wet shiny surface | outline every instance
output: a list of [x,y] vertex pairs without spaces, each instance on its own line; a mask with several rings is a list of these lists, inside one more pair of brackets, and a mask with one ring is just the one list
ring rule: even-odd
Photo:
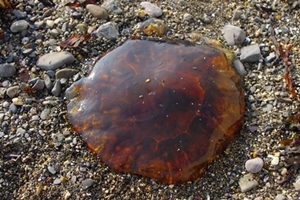
[[73,97],[68,106],[69,118],[75,130],[80,133],[90,149],[98,155],[104,163],[116,171],[137,174],[152,178],[163,183],[182,183],[199,178],[205,171],[206,167],[228,144],[240,130],[242,126],[244,109],[245,109],[244,94],[238,74],[234,71],[223,53],[213,47],[178,43],[171,43],[140,40],[129,40],[121,46],[107,54],[98,61],[90,75],[73,84],[67,91],[67,95]]

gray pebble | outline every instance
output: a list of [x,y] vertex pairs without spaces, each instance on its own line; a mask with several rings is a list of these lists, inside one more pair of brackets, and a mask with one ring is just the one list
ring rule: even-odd
[[284,195],[280,194],[278,194],[275,198],[275,200],[286,200],[286,197]]
[[6,91],[7,89],[3,87],[0,87],[0,98],[4,98],[6,93]]
[[56,178],[53,182],[54,185],[57,185],[61,183],[61,182],[60,178]]
[[241,61],[237,59],[233,61],[233,66],[234,68],[240,76],[244,77],[247,73],[247,72],[244,67],[244,65],[240,62]]
[[253,44],[255,45],[251,45],[243,47],[241,50],[240,60],[243,62],[256,62],[260,60],[261,58],[261,54],[260,49],[258,44]]
[[267,104],[262,108],[264,112],[268,112],[272,111],[273,107],[273,105],[271,104]]
[[20,88],[19,86],[11,86],[13,87],[9,87],[6,92],[7,95],[11,98],[15,97],[18,93]]
[[119,36],[120,35],[118,31],[118,28],[116,24],[112,22],[108,22],[102,25],[96,30],[96,34],[98,37],[101,36],[105,37],[107,39],[112,40],[116,40]]
[[238,44],[242,44],[244,41],[246,37],[246,33],[240,28],[236,26],[230,25],[225,25],[223,29],[222,30],[224,37],[228,45],[231,46]]
[[237,20],[241,19],[241,17],[243,14],[242,10],[237,9],[236,11],[235,9],[232,19],[233,21],[237,21]]
[[194,18],[193,17],[192,15],[188,13],[184,13],[183,16],[182,20],[185,21],[190,21]]
[[59,96],[61,93],[61,84],[59,80],[55,81],[54,85],[51,91],[51,93],[55,96]]
[[4,64],[0,64],[0,77],[12,77],[16,72],[16,68],[10,64],[6,63],[2,63]]
[[50,173],[52,174],[56,174],[56,170],[55,169],[50,163],[47,168]]
[[239,181],[239,187],[240,185],[241,192],[246,192],[258,186],[258,183],[254,178],[252,174],[245,174]]
[[108,18],[108,14],[106,10],[106,9],[103,8],[99,6],[91,4],[88,4],[86,7],[89,12],[96,18],[100,19],[105,20]]
[[43,55],[42,57],[38,59],[37,64],[38,67],[44,70],[53,70],[58,68],[61,67],[66,64],[70,64],[74,62],[75,61],[75,57],[70,53],[66,51],[61,51],[63,52],[54,52]]
[[3,109],[4,108],[8,108],[10,104],[9,103],[8,101],[4,101],[2,104]]
[[32,87],[33,89],[38,90],[42,90],[45,86],[45,85],[44,81],[38,78],[34,85]]
[[300,178],[298,178],[294,184],[295,189],[296,191],[300,191]]
[[146,14],[147,14],[152,17],[160,17],[162,14],[162,9],[157,6],[156,5],[149,2],[141,2],[140,4],[145,10]]
[[22,31],[27,29],[29,25],[29,23],[25,20],[18,20],[20,21],[15,21],[10,27],[10,29],[13,33],[22,32]]
[[47,108],[45,109],[41,112],[40,117],[42,120],[46,120],[49,119],[50,113],[51,110]]
[[56,79],[66,78],[67,79],[71,77],[77,73],[78,71],[78,70],[67,68],[63,68],[65,69],[58,70],[55,75]]
[[9,107],[9,110],[10,112],[15,114],[16,112],[17,114],[17,106],[15,104],[11,103]]
[[95,181],[92,179],[86,179],[82,181],[82,186],[85,190],[86,189],[93,185]]
[[49,75],[45,74],[44,74],[43,78],[45,85],[48,90],[51,90],[53,86],[52,82]]
[[26,17],[26,13],[24,12],[19,11],[21,10],[15,10],[17,9],[13,10],[13,12],[12,12],[18,19],[22,19]]
[[245,164],[246,170],[251,173],[256,173],[260,172],[262,168],[264,163],[262,159],[258,157],[256,158],[247,160]]
[[107,0],[100,6],[104,8],[109,12],[115,14],[121,14],[123,11],[122,10],[119,6],[116,0]]
[[43,21],[38,21],[34,22],[34,26],[38,29],[43,27],[42,26],[46,23]]
[[264,58],[266,59],[264,59],[266,63],[270,63],[276,59],[276,57],[275,53],[271,52],[273,53],[271,53],[266,57]]

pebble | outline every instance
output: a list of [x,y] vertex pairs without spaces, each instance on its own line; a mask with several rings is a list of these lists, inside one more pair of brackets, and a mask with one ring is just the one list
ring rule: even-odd
[[149,2],[141,2],[140,4],[145,10],[146,14],[147,14],[151,17],[160,17],[162,14],[162,9],[157,6],[156,5]]
[[14,33],[21,32],[27,29],[29,25],[29,23],[25,20],[20,20],[16,21],[10,26],[10,30]]
[[262,159],[258,157],[256,158],[247,160],[245,164],[245,166],[246,170],[250,173],[256,173],[260,172],[262,168],[264,163]]
[[184,13],[183,16],[182,20],[185,21],[190,21],[194,18],[193,17],[192,15],[188,13]]
[[17,9],[13,10],[13,12],[12,12],[18,19],[22,19],[26,17],[27,16],[26,13],[19,10],[15,10]]
[[61,85],[60,81],[55,81],[54,85],[51,91],[51,93],[55,96],[59,96],[61,93]]
[[256,62],[260,60],[261,58],[261,54],[260,49],[258,44],[254,44],[252,45],[246,46],[241,49],[240,61],[241,60],[243,62]]
[[17,97],[12,99],[13,104],[14,104],[18,106],[22,106],[24,104],[22,99]]
[[298,178],[294,184],[295,190],[299,192],[300,192],[300,178]]
[[247,73],[247,72],[244,67],[244,66],[240,60],[237,59],[233,61],[233,66],[234,68],[240,76],[244,77]]
[[253,174],[246,174],[239,180],[239,184],[241,191],[241,192],[245,192],[249,191],[254,188],[258,186],[258,182],[254,179]]
[[116,0],[107,0],[100,6],[104,8],[109,12],[115,14],[121,14],[123,11],[122,10],[119,6]]
[[230,25],[225,25],[223,29],[222,30],[224,37],[226,41],[229,46],[238,45],[243,43],[246,37],[246,35],[245,31],[240,28],[236,26]]
[[60,178],[56,178],[53,182],[54,185],[57,185],[61,183],[61,182]]
[[284,195],[280,194],[278,194],[275,198],[275,200],[286,200],[286,197]]
[[48,90],[51,90],[53,86],[50,76],[48,74],[44,74],[43,78],[44,82],[45,85]]
[[32,88],[36,90],[40,90],[44,89],[45,85],[44,81],[39,78],[38,77],[32,87]]
[[17,113],[17,107],[13,102],[11,105],[10,103],[9,110],[10,112],[14,114]]
[[71,77],[77,73],[79,71],[77,70],[76,70],[68,68],[63,68],[65,69],[58,70],[55,75],[56,79],[66,78],[66,79]]
[[109,40],[116,40],[118,38],[120,34],[119,33],[118,28],[116,24],[112,22],[108,22],[104,24],[99,27],[96,31],[97,32],[95,32],[98,37],[102,36]]
[[95,181],[92,179],[86,179],[82,181],[82,186],[85,190],[86,189],[93,185]]
[[66,64],[70,64],[74,62],[75,61],[75,57],[70,53],[66,51],[62,51],[60,52],[54,52],[46,54],[39,58],[37,62],[37,66],[41,69],[46,70],[54,70],[61,67]]
[[106,9],[103,8],[99,6],[91,4],[88,4],[86,7],[89,12],[96,18],[103,20],[107,20],[108,18],[108,14],[106,10]]
[[267,104],[262,108],[263,112],[268,112],[272,111],[273,107],[273,105],[271,104]]
[[4,64],[0,64],[0,77],[3,77],[8,78],[13,76],[16,72],[16,68],[12,65],[7,63],[2,63]]
[[243,16],[243,11],[239,9],[236,9],[234,12],[232,19],[233,21],[237,21],[237,20],[241,19],[242,14]]
[[42,120],[46,120],[49,119],[50,115],[50,112],[51,110],[47,108],[45,109],[41,112],[40,117]]
[[15,97],[18,93],[20,88],[19,86],[11,86],[13,87],[9,87],[6,92],[7,95],[11,98]]

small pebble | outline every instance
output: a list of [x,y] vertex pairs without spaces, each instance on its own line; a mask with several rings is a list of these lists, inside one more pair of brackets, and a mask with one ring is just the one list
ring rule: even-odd
[[251,45],[243,47],[241,50],[240,60],[243,62],[256,62],[260,60],[261,58],[261,54],[260,49],[258,44],[253,44],[255,45]]
[[55,96],[59,96],[61,93],[61,85],[60,81],[55,81],[54,85],[51,91],[51,93]]
[[241,62],[241,61],[237,59],[233,61],[233,66],[234,68],[240,76],[244,77],[247,73],[247,72],[244,67],[244,66]]
[[4,64],[0,64],[0,77],[4,77],[6,78],[11,77],[16,73],[16,69],[13,65],[6,63],[2,63]]
[[92,179],[86,179],[82,181],[82,186],[85,190],[86,189],[93,185],[95,181]]
[[300,192],[300,178],[298,178],[294,184],[295,190],[299,192]]
[[63,52],[54,52],[43,55],[42,57],[38,59],[37,64],[37,65],[40,69],[47,70],[53,70],[58,68],[61,67],[66,64],[70,64],[74,62],[75,60],[74,56],[70,53],[66,51],[61,51]]
[[29,25],[29,23],[25,20],[18,20],[20,21],[15,21],[10,27],[10,29],[13,33],[22,32],[22,31],[27,29]]
[[123,11],[122,10],[119,6],[116,0],[107,0],[100,6],[104,8],[105,8],[108,12],[116,14],[121,14]]
[[262,159],[258,157],[256,158],[247,160],[245,164],[245,166],[246,170],[250,173],[256,173],[260,172],[262,168],[264,163]]
[[245,192],[249,191],[254,188],[258,186],[258,183],[254,178],[252,174],[246,174],[239,180],[239,184],[241,191],[241,192]]
[[116,24],[112,22],[108,22],[104,24],[99,27],[96,31],[97,32],[95,32],[98,37],[101,36],[102,36],[109,40],[116,40],[119,36],[120,35],[118,31],[118,28]]
[[11,86],[13,87],[9,87],[6,92],[7,95],[11,98],[15,97],[18,93],[20,89],[20,87],[18,86]]
[[155,4],[148,2],[141,2],[140,4],[145,10],[146,14],[147,14],[151,17],[160,17],[162,14],[162,9],[155,5]]
[[65,69],[58,70],[55,75],[56,79],[66,78],[66,79],[71,77],[77,73],[79,71],[77,70],[76,70],[68,68],[63,68]]
[[246,37],[246,33],[240,28],[236,26],[230,25],[225,25],[223,29],[222,30],[224,37],[228,45],[231,46],[238,44],[242,44],[244,41]]
[[91,4],[88,4],[86,7],[89,12],[96,18],[100,19],[105,20],[108,18],[108,14],[106,10],[106,9],[103,8],[99,6]]
[[286,200],[286,197],[284,195],[280,194],[278,194],[275,198],[275,200]]

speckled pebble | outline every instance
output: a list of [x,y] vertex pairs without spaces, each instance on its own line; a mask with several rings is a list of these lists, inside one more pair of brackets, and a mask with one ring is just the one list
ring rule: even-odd
[[246,174],[239,180],[239,184],[241,191],[241,192],[245,192],[249,191],[254,188],[258,186],[258,183],[254,178],[252,174]]
[[17,97],[12,99],[13,104],[14,104],[18,106],[22,106],[24,104],[22,99]]

